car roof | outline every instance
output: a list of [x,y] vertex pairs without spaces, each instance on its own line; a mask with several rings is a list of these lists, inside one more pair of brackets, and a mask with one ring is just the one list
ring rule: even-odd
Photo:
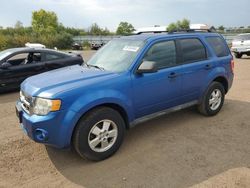
[[120,39],[129,40],[134,40],[151,41],[165,38],[169,38],[169,39],[173,38],[189,36],[220,36],[220,34],[213,32],[181,32],[179,33],[145,33],[121,37]]
[[23,52],[28,52],[26,53],[33,52],[49,52],[62,54],[70,56],[72,54],[64,53],[66,52],[57,51],[52,49],[44,48],[36,48],[24,47],[20,47],[18,48],[14,48],[8,49],[6,50],[12,53]]

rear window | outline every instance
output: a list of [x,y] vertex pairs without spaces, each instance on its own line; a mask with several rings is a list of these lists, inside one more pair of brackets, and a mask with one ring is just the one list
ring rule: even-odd
[[54,60],[61,59],[64,57],[60,54],[53,54],[47,53],[49,54],[45,54],[45,61],[49,61]]
[[182,62],[185,63],[190,63],[198,61],[201,61],[207,59],[206,50],[204,46],[199,39],[193,38],[189,38],[191,39],[183,39],[179,40],[182,52]]
[[228,56],[229,54],[228,48],[223,40],[224,39],[222,39],[219,37],[208,37],[206,38],[207,42],[208,42],[215,53],[217,57],[221,57]]

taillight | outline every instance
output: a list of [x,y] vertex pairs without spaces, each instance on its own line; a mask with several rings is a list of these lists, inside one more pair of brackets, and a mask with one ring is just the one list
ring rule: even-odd
[[231,63],[231,70],[233,74],[234,72],[234,60],[232,58]]

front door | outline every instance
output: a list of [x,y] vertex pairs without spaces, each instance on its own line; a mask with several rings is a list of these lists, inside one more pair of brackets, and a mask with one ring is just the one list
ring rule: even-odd
[[152,61],[156,62],[158,71],[154,73],[148,73],[140,74],[134,73],[132,76],[133,94],[135,113],[136,118],[137,118],[175,106],[179,104],[178,100],[180,96],[181,86],[181,66],[177,66],[176,49],[175,40],[171,40],[169,41],[163,41],[152,44],[149,49],[145,54],[141,62],[145,60],[148,61]]
[[20,86],[21,82],[25,80],[27,77],[44,72],[45,66],[44,68],[44,63],[40,62],[40,53],[35,53],[31,52],[33,53],[22,53],[16,54],[8,59],[7,62],[13,65],[5,69],[1,69],[0,72],[0,77],[1,87],[10,89],[13,88],[17,88]]

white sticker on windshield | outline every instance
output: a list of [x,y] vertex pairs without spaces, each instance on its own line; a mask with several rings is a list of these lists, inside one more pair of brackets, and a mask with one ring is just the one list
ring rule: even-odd
[[139,47],[135,46],[126,46],[122,49],[125,51],[137,52],[139,49]]

